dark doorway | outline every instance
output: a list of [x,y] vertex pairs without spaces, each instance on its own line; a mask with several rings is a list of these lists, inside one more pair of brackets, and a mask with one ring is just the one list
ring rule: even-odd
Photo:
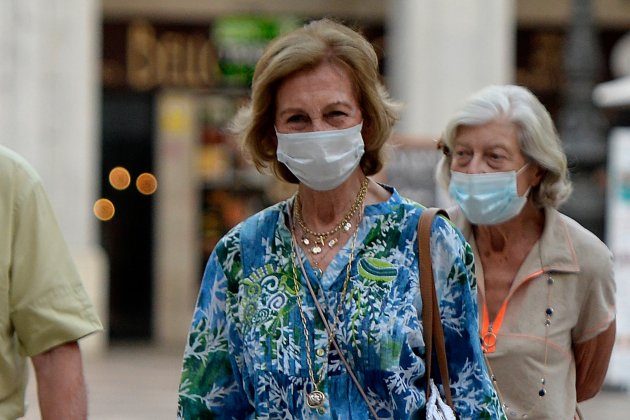
[[[109,314],[109,338],[113,340],[150,339],[152,331],[153,245],[153,196],[141,194],[136,188],[135,182],[139,174],[153,171],[153,147],[154,107],[153,94],[105,90],[103,94],[102,109],[101,193],[103,198],[111,200],[115,208],[115,214],[112,219],[101,223],[101,242],[109,258],[110,291]],[[110,171],[116,167],[126,168],[130,175],[130,186],[121,190],[114,188],[109,181]]]

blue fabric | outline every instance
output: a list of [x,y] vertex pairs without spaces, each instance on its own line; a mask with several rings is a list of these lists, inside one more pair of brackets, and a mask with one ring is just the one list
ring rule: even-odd
[[[292,200],[287,200],[256,214],[234,228],[221,240],[210,257],[204,275],[185,350],[179,394],[178,417],[182,419],[220,418],[288,418],[367,419],[369,410],[334,349],[320,357],[314,350],[327,347],[327,336],[298,265],[299,288],[309,332],[311,353],[316,379],[325,371],[320,389],[328,396],[321,412],[305,405],[305,387],[310,388],[304,331],[295,295],[291,251],[291,237],[287,222]],[[424,346],[418,312],[421,308],[418,275],[417,225],[423,207],[402,197],[393,189],[388,202],[366,206],[358,234],[350,281],[336,336],[338,342],[380,418],[408,419],[418,413],[425,405]],[[472,251],[457,229],[444,219],[437,218],[432,228],[431,251],[446,343],[451,385],[456,411],[461,418],[504,418],[499,401],[487,373],[477,333],[476,286]],[[306,257],[298,247],[310,280],[324,308],[336,308],[345,277],[351,247],[350,240],[338,253],[321,278],[317,278]],[[328,310],[329,322],[333,323],[332,310]]]

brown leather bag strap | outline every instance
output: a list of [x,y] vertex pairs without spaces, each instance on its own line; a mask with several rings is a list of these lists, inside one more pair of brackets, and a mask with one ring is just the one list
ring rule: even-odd
[[431,230],[434,218],[438,214],[448,218],[447,212],[439,208],[426,208],[423,212],[418,225],[418,236],[420,275],[420,288],[423,305],[422,318],[426,353],[425,357],[427,382],[426,391],[427,401],[430,393],[430,386],[433,345],[433,339],[435,339],[435,351],[447,404],[454,409],[450,387],[444,335],[439,310],[439,305],[436,293],[431,259],[430,246]]

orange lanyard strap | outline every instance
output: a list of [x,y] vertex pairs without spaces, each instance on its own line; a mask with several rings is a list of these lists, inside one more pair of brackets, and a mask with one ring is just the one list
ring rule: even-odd
[[486,304],[483,305],[483,323],[481,333],[482,346],[485,352],[490,353],[495,353],[497,336],[496,336],[501,328],[507,305],[507,300],[503,302],[503,303],[495,319],[492,323],[490,322]]
[[[502,326],[509,298],[509,295],[503,303],[493,322],[490,322],[486,302],[483,303],[483,318],[481,332],[481,339],[483,350],[487,353],[494,353],[496,349],[497,336]],[[527,281],[536,277],[542,274],[543,270],[530,274],[526,280]]]

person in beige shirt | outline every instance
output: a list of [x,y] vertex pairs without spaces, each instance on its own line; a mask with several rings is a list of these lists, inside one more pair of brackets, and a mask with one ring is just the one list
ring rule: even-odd
[[40,410],[43,419],[79,420],[87,418],[87,403],[80,348],[77,342],[80,338],[103,329],[95,311],[85,292],[67,246],[63,238],[38,175],[25,160],[10,150],[0,146],[0,419],[17,419],[25,414],[25,392],[28,376],[28,359],[31,359],[35,372]]
[[474,250],[478,288],[480,335],[497,390],[509,418],[566,419],[579,417],[577,403],[593,397],[600,389],[606,374],[615,336],[614,276],[611,252],[597,237],[573,220],[557,210],[571,193],[566,156],[549,113],[530,91],[520,86],[488,86],[466,100],[448,123],[439,144],[443,153],[437,169],[437,178],[457,204],[449,213]]

